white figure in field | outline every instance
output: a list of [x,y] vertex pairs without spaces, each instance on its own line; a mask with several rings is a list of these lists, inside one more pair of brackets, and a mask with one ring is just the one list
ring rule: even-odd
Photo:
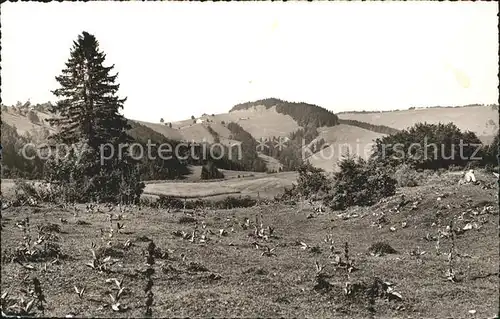
[[459,182],[460,185],[465,184],[473,183],[476,184],[477,182],[477,181],[474,174],[474,170],[472,169],[470,169],[470,170],[466,172],[463,176],[463,177]]
[[474,174],[474,170],[472,169],[471,169],[465,174],[464,178],[466,183],[472,183],[470,182],[475,183],[476,181],[476,179]]

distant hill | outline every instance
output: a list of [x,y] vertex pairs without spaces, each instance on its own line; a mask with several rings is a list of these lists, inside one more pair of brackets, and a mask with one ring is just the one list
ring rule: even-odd
[[268,109],[275,106],[277,112],[283,114],[291,116],[300,126],[304,127],[310,125],[314,125],[315,127],[328,126],[333,126],[338,124],[338,117],[331,111],[317,105],[301,102],[290,102],[274,98],[271,98],[250,102],[235,105],[230,111],[231,112],[241,110],[247,110],[253,107],[262,105]]
[[425,122],[434,124],[440,122],[445,123],[452,122],[463,131],[468,130],[473,132],[485,143],[490,143],[499,127],[499,120],[498,107],[493,106],[475,105],[470,105],[463,107],[443,107],[421,108],[396,111],[375,112],[371,113],[354,112],[339,114],[340,120],[354,120],[376,125],[381,125],[386,126],[400,130],[408,128],[419,122]]
[[[471,105],[462,107],[442,107],[420,108],[398,111],[372,112],[345,112],[337,114],[315,104],[290,102],[273,98],[234,105],[228,113],[216,114],[205,114],[181,121],[169,122],[167,115],[165,123],[157,123],[129,120],[133,128],[128,132],[143,143],[150,139],[158,142],[163,140],[193,142],[220,143],[229,147],[241,144],[244,139],[247,148],[262,140],[274,141],[278,138],[293,137],[287,140],[286,151],[278,152],[275,147],[250,153],[251,162],[259,163],[261,158],[271,172],[281,168],[294,167],[300,159],[304,140],[306,145],[314,145],[313,153],[323,149],[324,155],[333,148],[337,154],[328,158],[310,157],[311,163],[328,171],[332,170],[339,158],[338,145],[345,143],[363,148],[377,138],[409,127],[419,122],[440,123],[454,122],[461,130],[469,130],[475,133],[484,143],[489,144],[499,127],[498,106]],[[14,126],[19,134],[42,128],[55,131],[43,121],[51,116],[43,106],[27,107],[24,105],[15,107],[2,107],[2,120],[9,125]],[[28,118],[28,110],[32,110],[41,121],[35,123]],[[242,129],[241,134],[236,134],[228,127],[230,123],[234,123]],[[237,169],[231,163],[221,162],[219,168]],[[242,135],[248,133],[246,137]]]

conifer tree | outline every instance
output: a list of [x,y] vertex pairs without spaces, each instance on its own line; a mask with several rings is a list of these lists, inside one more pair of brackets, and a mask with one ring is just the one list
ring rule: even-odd
[[[70,57],[66,63],[66,68],[62,70],[62,74],[55,78],[61,87],[51,92],[60,99],[51,109],[57,116],[49,120],[50,124],[57,127],[58,131],[53,137],[56,141],[70,145],[78,144],[85,146],[84,158],[80,158],[78,166],[74,165],[73,169],[78,171],[71,177],[86,184],[84,189],[88,190],[90,198],[97,196],[101,199],[118,199],[120,190],[123,186],[123,179],[135,185],[129,185],[133,193],[140,192],[143,186],[133,174],[137,171],[134,167],[136,163],[124,148],[120,157],[116,156],[120,144],[125,144],[132,141],[126,132],[130,127],[126,119],[119,112],[127,98],[119,98],[117,94],[120,85],[116,83],[118,74],[110,74],[115,65],[103,66],[106,56],[99,48],[99,43],[94,36],[84,31],[74,42],[70,52]],[[115,152],[113,159],[100,162],[100,147],[107,144],[113,145]]]

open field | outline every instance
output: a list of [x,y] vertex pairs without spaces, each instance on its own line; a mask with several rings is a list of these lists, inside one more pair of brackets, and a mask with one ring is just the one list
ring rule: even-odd
[[[119,221],[126,226],[117,233],[115,220],[113,236],[108,237],[108,208],[101,207],[102,212],[86,212],[84,205],[78,205],[76,210],[48,205],[37,207],[11,207],[2,211],[2,274],[1,291],[9,291],[9,298],[22,295],[20,288],[31,286],[31,277],[39,278],[46,299],[45,316],[142,317],[144,313],[146,279],[141,273],[145,269],[143,253],[151,239],[165,254],[155,258],[153,317],[236,317],[385,318],[493,318],[498,312],[498,224],[497,189],[482,189],[479,185],[456,186],[458,175],[430,177],[428,185],[400,189],[397,194],[371,207],[363,208],[355,207],[343,212],[313,213],[309,206],[288,206],[280,204],[245,209],[167,212],[163,209],[128,207]],[[58,237],[62,255],[58,260],[53,257],[22,263],[10,262],[9,257],[23,239],[23,230],[15,224],[29,216],[31,235],[37,237],[37,225],[53,225],[54,232]],[[448,268],[447,254],[451,246],[451,239],[443,236],[437,245],[438,230],[444,231],[452,218],[456,229],[464,229],[467,224],[475,225],[471,229],[457,233],[453,268],[458,282],[447,281],[445,275]],[[381,295],[369,298],[368,289],[376,278],[395,284],[393,288],[403,299],[388,301]],[[344,242],[349,242],[349,255],[356,268],[348,275],[354,292],[348,297],[343,293],[348,273],[335,263],[337,251],[344,261]],[[84,265],[92,260],[91,243],[96,244],[95,250],[117,262],[101,272]],[[109,306],[111,294],[116,294],[115,283],[105,283],[108,278],[123,279],[121,303],[122,312],[115,312]],[[271,225],[276,230],[267,240],[253,236],[253,226],[260,213],[264,229]],[[395,248],[396,253],[383,255],[369,254],[369,247],[380,240]],[[316,262],[323,267],[321,271],[329,286],[315,288]],[[184,231],[189,234],[203,222],[206,228],[199,227],[194,241],[172,235],[174,231]],[[404,194],[409,202],[397,211],[400,194]],[[246,230],[241,227],[247,217],[251,226]],[[75,288],[86,288],[81,297],[75,292]],[[381,213],[385,214],[386,223],[380,223]],[[265,246],[275,250],[267,256]],[[219,229],[227,231],[227,235],[219,236]],[[327,235],[331,236],[332,244],[324,241]],[[116,207],[112,213],[115,219],[119,213]],[[199,242],[204,232],[207,242]],[[300,242],[307,244],[309,248],[302,249]],[[487,175],[477,175],[482,179],[488,179]],[[132,246],[124,245],[129,239]]]
[[[200,181],[199,177],[202,168],[198,166],[194,166],[190,168],[194,171],[186,180],[176,181],[172,180],[166,181],[147,181],[144,195],[148,197],[152,195],[157,196],[161,195],[188,198],[199,198],[219,196],[220,195],[246,196],[266,198],[272,198],[279,193],[283,191],[285,187],[289,188],[296,180],[297,172],[285,172],[273,174],[254,172],[221,170],[225,175],[225,179],[216,181]],[[14,196],[14,180],[6,179],[2,179],[2,183],[1,188],[3,196],[8,198]]]
[[[295,172],[285,172],[276,174],[256,173],[251,173],[257,175],[241,178],[225,176],[230,179],[220,181],[194,182],[177,182],[169,181],[161,183],[147,183],[144,194],[148,195],[161,195],[178,197],[199,198],[210,197],[220,195],[236,195],[267,198],[271,198],[283,191],[285,187],[291,187],[297,176]],[[224,171],[225,174],[230,171]]]

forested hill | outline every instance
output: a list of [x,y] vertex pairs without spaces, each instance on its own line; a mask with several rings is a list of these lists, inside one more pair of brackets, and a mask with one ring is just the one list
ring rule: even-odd
[[312,104],[301,102],[290,102],[274,98],[270,98],[252,102],[248,102],[236,105],[229,112],[248,109],[252,107],[262,105],[269,109],[274,106],[276,107],[276,111],[279,113],[291,116],[300,126],[305,127],[311,126],[315,127],[330,126],[334,126],[339,124],[339,119],[334,113],[322,107]]

